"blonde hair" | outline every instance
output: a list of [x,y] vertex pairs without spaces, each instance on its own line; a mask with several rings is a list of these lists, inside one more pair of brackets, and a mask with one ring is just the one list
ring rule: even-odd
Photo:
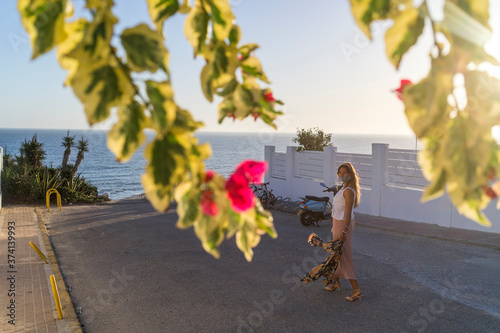
[[351,177],[351,178],[346,185],[346,187],[353,187],[356,195],[355,196],[354,208],[358,207],[360,199],[361,193],[359,187],[359,178],[355,169],[351,163],[347,162],[343,163],[338,167],[337,174],[339,173],[341,168],[345,168],[348,173]]

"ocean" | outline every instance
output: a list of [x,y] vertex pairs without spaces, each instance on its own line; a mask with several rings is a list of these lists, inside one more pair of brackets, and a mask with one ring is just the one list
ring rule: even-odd
[[[81,164],[79,171],[90,183],[98,188],[99,194],[107,193],[112,200],[117,200],[137,195],[144,193],[141,182],[141,177],[146,163],[143,157],[143,147],[138,150],[130,161],[126,163],[120,163],[115,160],[114,156],[106,146],[106,130],[70,130],[70,136],[76,136],[76,141],[82,137],[89,141],[89,150]],[[269,145],[274,145],[277,152],[285,152],[287,146],[297,146],[291,141],[297,133],[283,133],[264,131],[256,133],[244,133],[202,132],[197,134],[200,143],[207,142],[211,144],[213,153],[211,157],[206,163],[207,169],[212,169],[227,177],[242,160],[249,159],[264,160],[264,146]],[[25,139],[30,140],[36,132],[39,143],[40,141],[47,154],[43,164],[54,167],[61,165],[64,149],[61,145],[63,137],[67,134],[67,130],[32,129],[0,129],[0,145],[7,154],[18,155],[20,146]],[[370,154],[372,143],[388,143],[390,148],[407,149],[416,149],[415,136],[393,135],[363,135],[333,134],[332,139],[334,146],[338,147],[338,152]],[[70,163],[75,163],[77,151],[74,147],[70,156]],[[147,139],[153,138],[151,133]],[[419,142],[417,148],[421,148]]]

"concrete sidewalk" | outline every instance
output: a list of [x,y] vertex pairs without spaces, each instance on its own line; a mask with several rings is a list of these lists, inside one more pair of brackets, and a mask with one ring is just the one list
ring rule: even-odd
[[[31,206],[4,206],[0,212],[0,267],[2,279],[0,279],[0,303],[2,307],[0,325],[0,332],[81,332],[71,301],[67,292],[53,252],[43,224],[39,224],[41,216],[39,208]],[[50,280],[51,274],[54,274],[60,297],[64,319],[59,320]],[[46,256],[49,264],[45,263],[28,243],[33,242]]]
[[360,214],[355,213],[356,219],[356,223],[365,227],[371,227],[390,231],[417,235],[430,238],[439,239],[467,244],[486,247],[500,250],[500,234],[454,228],[449,228],[443,227],[433,224],[414,222]]

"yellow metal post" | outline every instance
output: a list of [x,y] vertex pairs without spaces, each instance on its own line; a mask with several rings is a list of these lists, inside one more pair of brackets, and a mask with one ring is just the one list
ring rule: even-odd
[[35,251],[45,262],[45,263],[49,263],[48,262],[46,257],[36,245],[30,241],[29,243],[30,245]]
[[52,188],[53,189],[49,189],[46,194],[46,202],[47,210],[50,211],[50,198],[51,194],[56,193],[57,200],[57,204],[60,209],[60,211],[62,211],[61,198],[61,197],[57,190]]
[[54,296],[55,301],[59,319],[63,319],[63,316],[61,304],[57,287],[54,275],[50,275],[50,279]]

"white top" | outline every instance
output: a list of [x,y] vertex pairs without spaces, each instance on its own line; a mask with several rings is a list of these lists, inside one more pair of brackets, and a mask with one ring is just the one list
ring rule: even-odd
[[[337,220],[344,220],[345,216],[345,198],[343,197],[343,193],[346,189],[350,189],[353,193],[354,194],[353,207],[355,202],[356,197],[356,193],[352,188],[348,187],[347,188],[343,188],[337,192],[333,199],[332,212],[332,217]],[[352,209],[351,211],[351,220],[355,219],[354,218],[354,213]]]

